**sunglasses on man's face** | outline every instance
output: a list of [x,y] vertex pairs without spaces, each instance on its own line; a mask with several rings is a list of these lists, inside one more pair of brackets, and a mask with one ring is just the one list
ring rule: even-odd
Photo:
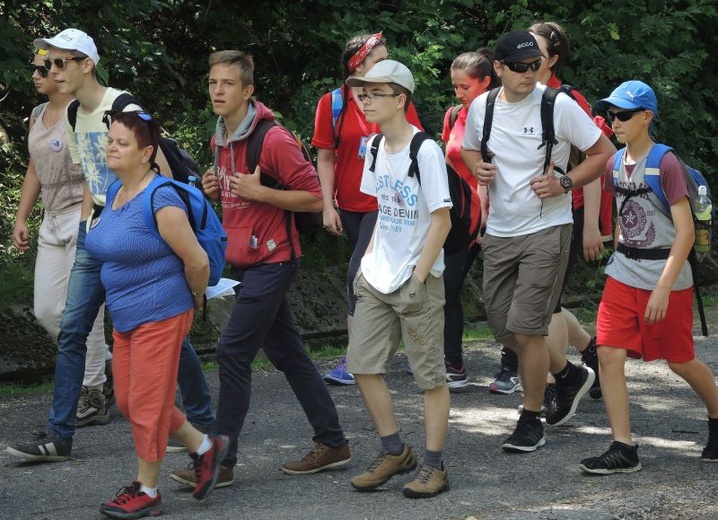
[[48,68],[43,65],[38,65],[30,64],[30,67],[31,75],[34,75],[36,71],[38,73],[40,77],[45,78],[48,76]]
[[53,64],[59,70],[64,69],[68,61],[76,61],[80,62],[85,60],[88,57],[69,56],[61,58],[48,59],[44,60],[44,64],[48,71],[50,70]]
[[518,73],[526,73],[529,69],[534,72],[539,70],[541,63],[541,58],[538,59],[530,63],[522,62],[513,62],[504,60],[503,63],[512,71]]
[[608,111],[608,118],[610,122],[614,122],[616,118],[617,119],[622,122],[626,122],[630,120],[635,114],[645,111],[645,109],[637,108],[637,109],[614,112]]

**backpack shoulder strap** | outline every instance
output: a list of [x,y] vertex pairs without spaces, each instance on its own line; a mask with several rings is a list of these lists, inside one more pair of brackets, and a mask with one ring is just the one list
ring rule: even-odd
[[33,123],[37,120],[41,113],[43,109],[49,102],[44,102],[34,107],[32,111],[31,115],[33,122]]
[[492,161],[489,155],[487,144],[490,136],[496,99],[500,91],[501,87],[496,87],[490,91],[487,97],[481,144],[481,153],[483,161],[487,163]]
[[554,112],[556,99],[563,90],[546,87],[542,95],[540,110],[542,129],[542,140],[539,148],[546,146],[543,172],[545,172],[551,161],[553,146],[559,142],[555,139],[554,118]]
[[463,107],[464,106],[460,104],[452,107],[449,119],[449,127],[451,130],[454,126],[458,117],[458,115],[460,111]]
[[142,212],[144,221],[148,229],[158,235],[160,234],[157,226],[156,216],[153,209],[154,194],[159,187],[167,185],[171,185],[176,189],[177,189],[172,180],[162,176],[157,173],[145,190],[142,196]]
[[372,161],[369,169],[371,172],[375,172],[376,162],[377,159],[379,146],[384,137],[382,133],[375,135],[374,139],[372,140],[372,144],[370,148],[370,154],[372,158]]
[[644,177],[644,181],[648,184],[652,191],[652,193],[659,202],[658,207],[663,213],[670,217],[670,206],[660,183],[660,163],[666,153],[673,152],[672,148],[663,144],[655,143],[647,155]]
[[124,91],[115,98],[109,111],[106,111],[103,117],[103,122],[109,127],[110,123],[110,119],[113,114],[124,111],[127,106],[131,104],[135,104],[141,106],[140,101],[131,94],[125,91]]
[[[246,148],[246,159],[249,173],[253,173],[259,163],[259,160],[264,140],[268,131],[277,124],[275,120],[262,119],[257,124],[252,132],[247,139]],[[263,185],[273,188],[277,188],[280,184],[274,177],[262,171],[261,176],[261,181]]]
[[416,176],[418,182],[421,186],[420,172],[418,162],[418,155],[420,148],[424,141],[432,138],[427,132],[417,132],[412,138],[409,151],[409,156],[411,161],[408,173],[409,178],[410,177]]
[[67,110],[67,117],[73,131],[75,130],[76,123],[77,117],[77,112],[80,104],[79,100],[75,99],[68,105]]
[[110,184],[106,193],[106,205],[111,205],[113,202],[121,186],[121,182],[117,179]]
[[343,108],[343,99],[342,88],[338,87],[331,92],[332,123],[333,129],[336,134],[337,124]]
[[116,112],[120,112],[124,110],[127,106],[131,104],[135,104],[141,106],[138,99],[128,92],[124,91],[117,96],[113,102],[112,107],[112,111]]

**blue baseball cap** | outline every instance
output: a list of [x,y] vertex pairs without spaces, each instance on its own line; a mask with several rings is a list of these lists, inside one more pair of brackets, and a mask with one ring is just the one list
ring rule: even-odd
[[649,110],[654,113],[654,117],[658,115],[658,103],[654,92],[652,88],[644,82],[636,80],[631,80],[623,83],[614,90],[609,97],[600,100],[596,103],[595,107],[597,111],[605,111],[611,106],[629,110],[642,108]]

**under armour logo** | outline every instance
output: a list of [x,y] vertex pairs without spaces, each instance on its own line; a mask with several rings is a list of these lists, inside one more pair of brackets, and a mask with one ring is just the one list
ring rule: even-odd
[[523,133],[526,134],[534,134],[534,127],[524,127],[523,129]]

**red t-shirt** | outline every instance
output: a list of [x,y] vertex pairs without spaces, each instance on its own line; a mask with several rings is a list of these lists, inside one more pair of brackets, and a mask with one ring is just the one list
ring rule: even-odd
[[[381,132],[378,124],[368,123],[351,93],[337,123],[337,130],[341,128],[339,145],[336,151],[335,176],[335,198],[338,207],[343,210],[363,213],[378,210],[376,198],[365,194],[359,190],[364,164],[364,156],[368,151],[365,144],[370,136]],[[312,143],[316,148],[327,149],[335,149],[335,136],[332,121],[332,112],[331,91],[319,100],[315,116],[315,125]],[[407,113],[407,120],[413,125],[423,130],[412,102]],[[342,97],[346,87],[342,86]],[[361,148],[364,155],[360,155]]]
[[459,110],[453,127],[449,127],[453,106],[447,110],[444,119],[441,139],[445,143],[446,157],[455,170],[476,190],[478,186],[478,181],[471,173],[463,161],[461,154],[462,143],[465,131],[468,110],[464,106]]
[[[274,119],[272,112],[258,101],[253,101],[258,111],[249,134],[240,137],[232,136],[227,143],[217,144],[216,134],[211,141],[211,150],[218,149],[216,168],[220,183],[220,198],[222,205],[223,226],[228,236],[228,245],[226,255],[227,263],[233,266],[245,268],[261,263],[276,263],[290,260],[293,247],[297,259],[301,254],[299,237],[295,226],[291,226],[291,244],[287,234],[286,211],[273,205],[247,200],[230,192],[229,178],[233,172],[248,173],[246,157],[247,138],[261,119]],[[258,163],[262,171],[276,178],[281,185],[293,190],[306,190],[321,200],[321,190],[316,172],[311,163],[306,160],[293,135],[287,130],[277,126],[269,130],[265,136]]]
[[[599,228],[602,236],[612,236],[613,196],[602,186],[599,214]],[[582,94],[575,89],[573,89],[571,94],[575,100],[587,114],[591,118],[592,114],[591,106]],[[573,204],[573,212],[584,206],[583,188],[577,188],[572,190]],[[558,88],[563,84],[558,77],[553,73],[547,85],[553,88]],[[607,137],[611,137],[612,131],[608,125],[596,123]]]

